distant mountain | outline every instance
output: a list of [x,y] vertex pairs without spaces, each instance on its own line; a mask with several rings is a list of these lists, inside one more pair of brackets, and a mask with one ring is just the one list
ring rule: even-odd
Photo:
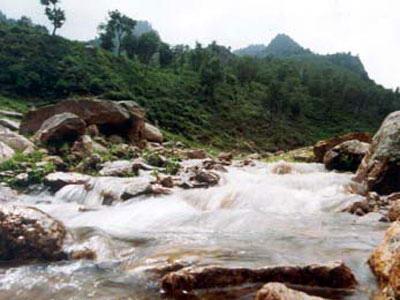
[[145,33],[152,32],[157,32],[157,31],[153,29],[152,25],[147,21],[144,21],[138,20],[134,30],[134,35],[139,36]]
[[253,45],[234,51],[234,54],[241,56],[249,56],[262,58],[270,56],[282,58],[296,57],[300,59],[305,56],[317,56],[322,59],[337,66],[339,66],[351,71],[359,75],[364,79],[369,79],[368,75],[359,57],[358,56],[354,56],[350,53],[341,53],[326,55],[319,55],[314,53],[308,49],[306,49],[299,44],[286,34],[279,34],[266,46],[261,44],[257,45]]

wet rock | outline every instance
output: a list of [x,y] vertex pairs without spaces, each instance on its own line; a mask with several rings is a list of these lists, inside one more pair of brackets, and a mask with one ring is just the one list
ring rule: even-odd
[[159,143],[161,144],[163,141],[163,136],[160,130],[156,127],[148,123],[145,123],[143,134],[144,139],[145,139],[150,142]]
[[207,158],[207,155],[205,151],[203,150],[188,150],[190,151],[186,151],[185,154],[188,159],[203,159]]
[[0,186],[0,202],[10,202],[18,200],[19,197],[17,192],[8,187]]
[[115,102],[95,99],[72,99],[62,101],[56,104],[38,108],[27,113],[24,118],[21,124],[20,130],[23,134],[36,133],[42,126],[45,121],[57,114],[70,113],[74,114],[84,121],[88,126],[93,124],[100,125],[106,124],[113,125],[123,124],[129,121],[130,117],[128,111]]
[[127,200],[144,195],[148,195],[153,194],[154,191],[152,186],[150,182],[146,180],[133,180],[129,186],[125,187],[122,194],[121,195],[121,199],[123,200]]
[[0,141],[0,162],[2,162],[11,158],[15,155],[15,151],[14,150],[4,143]]
[[214,160],[205,160],[204,162],[203,160],[203,165],[204,169],[209,170],[213,170],[221,172],[227,172],[227,170],[224,165],[226,165],[222,163]]
[[41,127],[36,133],[34,139],[43,143],[46,144],[50,142],[61,141],[73,141],[85,133],[86,124],[83,120],[76,115],[71,113],[63,113],[54,115],[48,119],[43,122]]
[[68,172],[55,172],[57,173],[52,173],[47,175],[44,179],[44,183],[48,186],[54,191],[58,191],[59,190],[65,186],[70,185],[80,185],[88,183],[91,179],[92,177],[90,176],[78,173]]
[[400,220],[400,200],[393,202],[389,209],[388,215],[388,219],[391,223],[392,222]]
[[268,267],[254,269],[216,266],[196,267],[185,268],[179,271],[170,273],[162,278],[161,286],[163,291],[169,295],[179,295],[197,289],[202,289],[226,287],[254,283],[258,283],[281,282],[299,285],[318,287],[351,289],[355,287],[357,282],[350,269],[343,264],[338,262],[320,265],[298,266]]
[[287,287],[281,283],[268,283],[261,288],[257,293],[255,300],[323,300],[323,298],[318,297],[310,296],[302,292],[291,289]]
[[313,151],[317,162],[323,162],[325,154],[334,147],[344,142],[351,140],[357,140],[361,142],[367,143],[371,143],[371,138],[369,134],[367,133],[352,133],[346,135],[332,138],[332,139],[320,141],[314,146]]
[[374,251],[368,262],[378,281],[380,287],[387,298],[388,299],[398,299],[400,296],[400,228],[400,222],[396,222],[386,231],[384,239],[382,242]]
[[358,168],[363,158],[368,151],[370,144],[361,142],[357,140],[351,140],[342,143],[334,147],[325,154],[324,159],[324,164],[327,169],[330,170],[346,171],[355,172]]
[[17,119],[21,119],[23,118],[23,114],[22,113],[14,112],[15,111],[0,110],[0,116],[8,117]]
[[233,154],[230,152],[222,152],[218,155],[218,159],[221,161],[228,161],[228,162],[232,160],[233,158]]
[[218,174],[211,172],[203,171],[201,171],[195,175],[194,180],[202,184],[205,184],[207,187],[216,185],[219,183],[220,177]]
[[280,175],[284,175],[292,173],[294,170],[292,165],[288,163],[284,162],[280,162],[273,167],[272,172],[274,174]]
[[400,191],[400,166],[400,110],[391,114],[387,117],[374,137],[370,148],[357,171],[356,176],[354,180],[364,185],[366,190],[376,192],[381,195],[388,195],[392,193]]
[[92,250],[88,249],[84,249],[82,250],[76,250],[72,251],[68,254],[68,258],[71,260],[96,260],[97,256],[95,252]]
[[1,120],[0,118],[0,125],[13,131],[18,131],[20,126],[20,122],[8,119],[6,119],[2,118]]
[[174,182],[172,177],[171,176],[167,176],[160,179],[160,184],[164,187],[169,188],[173,188],[174,186]]
[[0,142],[2,142],[7,145],[15,151],[18,152],[30,153],[33,152],[35,147],[33,143],[29,140],[23,136],[20,135],[6,128],[0,126]]
[[134,164],[132,161],[124,160],[118,160],[120,161],[116,161],[108,162],[104,163],[103,167],[100,171],[99,174],[103,176],[118,176],[122,177],[127,176],[132,176],[135,172],[136,168],[135,170]]
[[6,260],[23,261],[35,259],[50,261],[66,259],[67,257],[62,249],[66,233],[65,227],[59,222],[43,212],[35,208],[10,205],[2,205],[0,208],[0,260]]

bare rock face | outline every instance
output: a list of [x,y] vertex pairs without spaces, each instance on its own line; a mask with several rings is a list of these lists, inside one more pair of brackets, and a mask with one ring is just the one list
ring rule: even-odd
[[23,136],[16,133],[7,128],[0,126],[0,142],[2,142],[12,148],[14,151],[19,152],[29,153],[33,151],[35,147],[33,143],[29,140]]
[[323,300],[323,298],[318,297],[310,296],[302,292],[290,289],[283,284],[279,283],[268,283],[261,288],[257,293],[255,300]]
[[370,148],[357,171],[355,181],[362,184],[367,191],[374,191],[381,195],[388,195],[400,191],[400,114],[400,110],[391,114],[387,117],[374,137]]
[[185,268],[179,271],[171,273],[163,277],[161,285],[163,291],[170,295],[177,295],[197,289],[217,288],[254,283],[283,282],[292,284],[319,287],[338,288],[351,289],[355,287],[357,282],[351,270],[342,263],[330,263],[322,265],[297,266],[267,267],[256,269],[225,267],[219,266],[193,267]]
[[91,180],[91,176],[78,173],[68,172],[56,172],[47,175],[44,180],[44,183],[48,186],[54,191],[58,191],[59,190],[65,186],[70,185],[82,185],[87,183]]
[[369,264],[376,277],[383,292],[387,297],[387,299],[398,299],[400,296],[400,222],[395,222],[386,232],[383,242],[376,248],[369,260]]
[[43,212],[35,208],[10,205],[2,205],[0,208],[0,260],[6,260],[23,261],[37,259],[51,261],[66,259],[66,255],[62,250],[63,245],[66,234],[66,229],[62,224]]
[[11,158],[15,155],[15,151],[7,145],[4,143],[0,141],[0,162],[7,160]]
[[163,141],[163,136],[160,130],[156,127],[148,123],[145,123],[145,125],[143,135],[144,139],[150,142],[159,143],[161,144]]
[[359,140],[351,140],[342,143],[334,147],[326,153],[323,160],[325,167],[329,170],[347,171],[354,172],[357,170],[362,160],[368,151],[370,146],[370,144],[358,141]]
[[317,162],[323,162],[325,154],[331,149],[337,145],[338,145],[346,141],[353,140],[357,140],[361,142],[367,143],[371,143],[371,138],[369,134],[367,133],[351,133],[353,134],[349,134],[342,136],[337,137],[327,140],[320,141],[314,146],[313,151]]
[[130,117],[128,112],[115,102],[102,100],[90,99],[73,99],[69,100],[65,100],[53,105],[42,107],[31,111],[26,114],[21,124],[20,131],[24,134],[32,134],[37,132],[42,126],[45,121],[55,115],[65,113],[71,113],[76,115],[89,125],[94,124],[120,124],[128,121]]
[[77,138],[85,133],[86,123],[80,118],[76,115],[72,113],[62,113],[54,115],[45,121],[37,132],[35,136],[35,140],[39,141],[45,144],[53,141],[76,140]]

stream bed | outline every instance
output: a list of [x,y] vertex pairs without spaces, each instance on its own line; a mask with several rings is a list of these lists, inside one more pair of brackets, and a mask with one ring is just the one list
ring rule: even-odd
[[89,204],[85,198],[72,202],[45,193],[25,197],[20,201],[41,209],[64,223],[72,233],[78,246],[93,249],[97,254],[97,261],[78,261],[18,266],[0,265],[0,299],[138,299],[161,299],[159,281],[151,277],[146,270],[150,265],[165,262],[185,261],[194,264],[216,264],[230,266],[257,267],[272,265],[323,263],[334,261],[344,261],[353,271],[359,282],[358,290],[342,299],[370,299],[376,290],[375,280],[366,262],[372,251],[381,240],[387,225],[380,223],[378,215],[372,214],[362,218],[339,212],[354,201],[358,201],[362,198],[347,192],[346,185],[350,183],[352,174],[329,172],[320,164],[290,164],[291,173],[282,175],[274,173],[277,163],[268,164],[259,162],[255,166],[241,167],[228,167],[228,173],[220,173],[222,180],[218,186],[206,189],[176,190],[170,195],[151,197],[141,197],[111,206],[94,206],[93,210],[83,211],[78,208]]

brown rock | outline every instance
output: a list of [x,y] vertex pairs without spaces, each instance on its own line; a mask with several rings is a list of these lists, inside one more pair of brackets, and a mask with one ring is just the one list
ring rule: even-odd
[[390,222],[392,222],[396,221],[400,219],[400,200],[393,202],[392,205],[390,207],[388,214],[388,218]]
[[217,185],[220,179],[220,176],[217,174],[212,172],[200,171],[201,172],[197,173],[194,179],[199,182],[207,184],[207,186],[210,186]]
[[280,175],[284,175],[292,173],[294,169],[293,166],[288,163],[284,162],[280,162],[272,169],[272,173]]
[[205,151],[203,150],[188,150],[190,151],[186,151],[185,153],[188,159],[203,159],[207,158],[207,155]]
[[328,170],[332,170],[345,171],[355,172],[358,168],[363,158],[369,150],[370,144],[358,141],[359,140],[350,140],[337,145],[331,149],[325,154],[323,162],[325,166]]
[[35,208],[10,205],[2,205],[0,208],[0,229],[1,233],[0,242],[0,260],[7,260],[24,261],[34,259],[38,259],[50,261],[66,259],[66,255],[62,249],[66,234],[66,230],[62,224],[43,212]]
[[170,295],[179,295],[185,292],[189,292],[195,289],[203,289],[225,287],[253,283],[283,282],[292,284],[309,286],[350,289],[355,287],[357,282],[350,269],[342,263],[332,263],[323,265],[295,266],[271,267],[267,267],[256,269],[225,267],[219,266],[193,267],[185,268],[179,271],[171,273],[163,277],[161,284],[162,290]]
[[50,142],[59,141],[72,141],[76,140],[79,136],[84,134],[86,126],[85,122],[76,115],[71,113],[61,113],[63,114],[58,114],[51,117],[45,121],[35,135],[34,139],[41,142],[45,144]]
[[174,182],[171,176],[167,176],[162,178],[161,177],[160,184],[164,187],[169,188],[173,188],[174,186]]
[[386,299],[398,299],[400,295],[400,222],[395,222],[386,232],[383,242],[375,249],[369,260],[369,264],[377,279],[381,289],[388,298]]
[[145,139],[150,142],[159,143],[161,144],[163,141],[163,135],[160,130],[156,127],[148,123],[145,123],[143,134],[144,139]]
[[86,129],[86,133],[90,136],[95,137],[99,136],[100,133],[97,125],[93,124],[89,125]]
[[281,283],[268,283],[261,288],[257,293],[255,300],[323,300],[323,298],[318,297],[310,296],[302,292],[290,289]]
[[370,148],[367,154],[364,158],[360,166],[354,179],[357,182],[363,184],[368,191],[374,191],[381,195],[387,195],[400,191],[400,122],[400,111],[392,113],[387,117],[374,137]]
[[315,145],[313,149],[315,157],[317,162],[321,162],[322,164],[325,155],[328,151],[337,145],[338,145],[346,141],[352,140],[356,140],[367,143],[371,143],[371,138],[369,134],[367,133],[353,133],[337,137],[327,140],[320,141]]
[[128,139],[131,144],[136,144],[141,147],[143,147],[146,145],[142,141],[144,140],[145,120],[145,114],[142,108],[138,104],[133,101],[121,101],[117,103],[129,112],[130,118],[129,128],[127,134]]
[[233,158],[233,154],[229,152],[222,152],[218,155],[218,159],[222,161],[231,161]]

